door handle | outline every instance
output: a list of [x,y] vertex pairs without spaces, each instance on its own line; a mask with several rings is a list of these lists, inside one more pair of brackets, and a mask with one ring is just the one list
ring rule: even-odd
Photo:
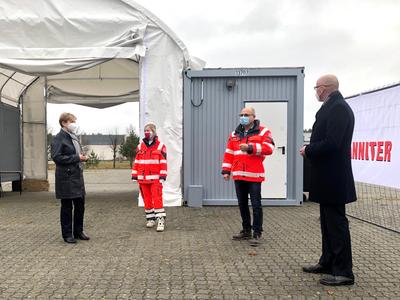
[[277,147],[278,149],[282,149],[282,155],[285,155],[285,146],[280,146],[282,147]]

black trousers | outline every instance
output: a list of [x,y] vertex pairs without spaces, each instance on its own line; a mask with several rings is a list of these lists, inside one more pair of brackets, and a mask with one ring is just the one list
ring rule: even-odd
[[[254,182],[238,180],[235,180],[235,187],[238,200],[239,207],[242,220],[242,226],[244,231],[251,231],[252,227],[255,234],[261,234],[263,230],[262,226],[263,224],[263,214],[261,202],[261,182]],[[253,227],[251,224],[251,220],[249,207],[248,202],[249,194],[250,198],[253,212]]]
[[64,238],[71,237],[75,234],[81,233],[83,230],[83,225],[85,205],[85,197],[69,199],[61,199],[61,206],[60,217],[62,236]]
[[322,239],[322,254],[319,263],[321,265],[331,269],[333,275],[340,276],[345,276],[349,277],[353,276],[352,267],[352,257],[351,242],[348,219],[345,214],[345,204],[340,205],[320,205],[320,215]]

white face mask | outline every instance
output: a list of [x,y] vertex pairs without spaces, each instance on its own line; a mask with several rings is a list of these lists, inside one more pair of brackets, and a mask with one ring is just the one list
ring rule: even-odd
[[78,127],[76,123],[71,123],[69,124],[68,124],[67,128],[69,132],[74,133],[76,133],[76,131]]

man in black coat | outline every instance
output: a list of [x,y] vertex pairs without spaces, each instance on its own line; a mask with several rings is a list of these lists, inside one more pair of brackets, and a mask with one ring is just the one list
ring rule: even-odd
[[317,265],[303,267],[303,271],[309,273],[316,273],[329,274],[329,276],[320,280],[321,285],[354,285],[354,276],[352,270],[352,259],[351,242],[348,222],[345,212],[345,204],[356,201],[356,194],[351,164],[351,145],[354,126],[354,116],[352,110],[338,90],[339,84],[335,75],[325,75],[318,79],[315,87],[317,99],[324,103],[316,115],[316,119],[313,126],[310,144],[300,149],[300,154],[311,161],[311,175],[310,200],[320,204],[320,215],[322,238],[322,254]]
[[76,117],[69,113],[62,113],[59,121],[61,128],[60,132],[56,135],[52,142],[51,149],[51,155],[56,165],[55,176],[55,182],[56,198],[61,200],[60,222],[61,224],[62,236],[65,242],[70,243],[76,243],[76,239],[89,240],[89,237],[84,234],[83,229],[83,225],[85,205],[85,190],[83,174],[83,161],[87,161],[87,157],[81,153],[81,146],[75,134],[76,126]]

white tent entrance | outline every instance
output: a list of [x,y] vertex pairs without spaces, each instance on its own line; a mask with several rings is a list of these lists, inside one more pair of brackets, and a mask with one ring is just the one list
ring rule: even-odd
[[183,90],[182,71],[194,66],[185,46],[165,24],[151,13],[133,1],[127,0],[73,0],[67,1],[45,0],[38,2],[27,0],[14,1],[0,0],[3,14],[0,18],[0,29],[2,36],[0,43],[0,67],[1,101],[17,105],[22,103],[23,117],[23,171],[26,179],[46,180],[46,100],[51,103],[75,103],[95,107],[106,107],[140,99],[140,127],[150,120],[158,125],[158,134],[168,147],[169,173],[164,192],[166,206],[182,205],[181,180],[182,155]]
[[[47,151],[46,140],[42,133],[46,130],[47,108],[47,103],[60,104],[77,104],[97,108],[105,108],[127,102],[139,102],[139,64],[133,60],[123,59],[114,59],[87,69],[54,75],[40,76],[28,86],[19,99],[22,107],[23,141],[23,157],[24,175],[27,180],[24,184],[36,190],[47,186],[47,156],[41,155]],[[132,121],[138,117],[132,115]],[[110,118],[119,118],[115,115]]]

